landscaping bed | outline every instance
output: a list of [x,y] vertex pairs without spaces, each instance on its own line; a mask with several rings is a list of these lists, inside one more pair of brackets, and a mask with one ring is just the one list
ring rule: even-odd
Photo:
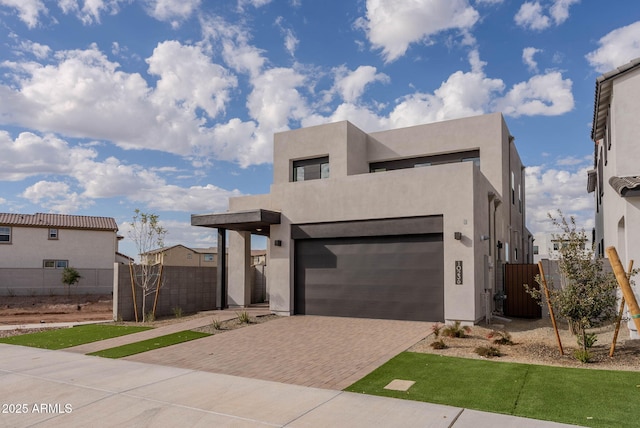
[[1,296],[0,301],[0,325],[15,325],[41,323],[74,322],[102,320],[111,320],[113,316],[113,302],[111,296],[101,295],[73,295],[69,297],[65,296]]
[[[472,327],[467,338],[443,338],[447,348],[441,350],[432,348],[431,344],[435,339],[433,334],[411,347],[408,351],[458,357],[480,359],[489,359],[478,355],[475,348],[493,346],[497,348],[503,356],[490,358],[497,361],[512,362],[568,367],[640,371],[640,340],[630,340],[626,322],[622,322],[613,359],[609,357],[609,351],[614,332],[614,324],[591,330],[597,334],[597,341],[591,351],[593,357],[590,363],[582,363],[573,357],[574,350],[578,349],[575,336],[570,333],[566,322],[559,322],[560,336],[565,355],[560,355],[555,334],[549,318],[535,319],[512,319],[510,323],[495,319],[493,324],[488,325],[483,322]],[[493,330],[506,330],[511,336],[514,345],[495,345],[486,336]]]

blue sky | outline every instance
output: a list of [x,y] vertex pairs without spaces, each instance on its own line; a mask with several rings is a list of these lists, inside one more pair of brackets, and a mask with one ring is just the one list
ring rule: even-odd
[[[593,200],[586,192],[586,171],[592,167],[593,144],[590,139],[596,76],[640,56],[640,1],[613,0],[605,4],[583,0],[512,1],[508,0],[324,0],[247,0],[227,1],[165,0],[0,0],[0,211],[22,213],[47,212],[115,217],[125,238],[135,209],[158,214],[168,232],[166,243],[202,247],[215,245],[215,236],[206,229],[190,227],[190,214],[226,211],[229,196],[268,193],[272,177],[272,133],[346,119],[367,132],[502,111],[527,169],[527,212],[529,229],[535,233],[551,230],[545,213],[560,208],[588,230],[593,226]],[[127,238],[121,244],[121,251],[134,256],[135,249]]]

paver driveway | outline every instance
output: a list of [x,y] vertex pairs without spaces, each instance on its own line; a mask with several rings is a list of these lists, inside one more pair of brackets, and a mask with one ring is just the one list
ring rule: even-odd
[[329,389],[343,389],[428,335],[432,323],[405,321],[308,316],[291,316],[189,342],[128,357],[127,360],[171,366]]

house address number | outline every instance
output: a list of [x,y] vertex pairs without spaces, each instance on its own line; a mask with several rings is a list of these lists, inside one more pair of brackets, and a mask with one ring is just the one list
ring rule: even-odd
[[463,283],[463,262],[461,261],[455,261],[455,281],[456,285],[462,285]]

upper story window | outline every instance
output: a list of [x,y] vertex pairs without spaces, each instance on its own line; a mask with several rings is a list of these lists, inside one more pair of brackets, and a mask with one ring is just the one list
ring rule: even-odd
[[512,204],[515,205],[515,176],[513,171],[511,171],[511,188]]
[[470,151],[457,152],[444,154],[398,159],[370,163],[370,173],[403,169],[423,167],[453,163],[464,162],[473,162],[475,165],[480,166],[480,154],[479,150],[468,150]]
[[207,262],[213,262],[214,260],[214,254],[204,254],[204,261]]
[[12,230],[11,227],[2,226],[1,228],[0,226],[0,244],[7,243],[11,243],[11,234]]
[[329,156],[317,158],[293,161],[293,181],[305,181],[319,179],[329,178],[330,173],[329,160]]
[[48,239],[51,240],[57,240],[58,238],[58,229],[54,228],[50,228],[48,231]]

